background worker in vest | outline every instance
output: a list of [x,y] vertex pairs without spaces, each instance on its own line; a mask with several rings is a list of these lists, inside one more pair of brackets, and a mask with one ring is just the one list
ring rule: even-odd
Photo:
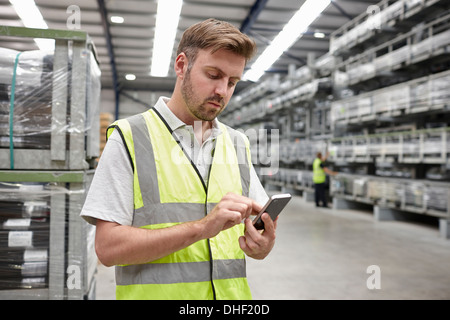
[[328,207],[327,195],[326,190],[327,192],[327,179],[326,175],[336,175],[337,173],[329,169],[325,166],[325,162],[329,155],[328,152],[324,158],[321,152],[317,152],[315,160],[313,162],[313,179],[315,195],[315,199],[316,207],[320,207],[320,202],[322,202],[323,207]]
[[[251,299],[245,272],[245,255],[257,259],[264,259],[274,246],[276,223],[265,213],[262,217],[266,229],[262,232],[255,229],[249,217],[258,213],[268,198],[251,164],[248,140],[243,134],[220,123],[217,118],[229,101],[249,59],[255,54],[255,42],[229,23],[211,19],[192,25],[185,31],[179,44],[174,66],[177,78],[171,98],[161,97],[153,108],[135,116],[117,121],[108,130],[109,138],[99,162],[81,214],[86,221],[96,225],[96,251],[100,261],[107,266],[116,266],[116,298],[121,299]],[[226,159],[242,159],[238,162],[215,160],[219,157]]]

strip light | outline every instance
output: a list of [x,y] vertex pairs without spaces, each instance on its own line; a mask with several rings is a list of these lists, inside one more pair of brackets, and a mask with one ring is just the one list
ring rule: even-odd
[[[48,29],[48,27],[34,1],[35,0],[9,0],[25,27],[32,28],[44,29]],[[54,40],[52,39],[35,38],[34,40],[38,46],[40,50],[49,51],[54,50]]]
[[153,52],[151,70],[151,75],[154,76],[163,77],[167,76],[169,69],[178,26],[178,24],[183,0],[173,0],[169,1],[165,0],[158,0],[155,35],[153,47]]
[[112,23],[115,23],[120,24],[124,23],[124,18],[121,16],[111,16],[110,19]]
[[300,8],[282,30],[254,63],[250,69],[244,75],[244,79],[256,82],[264,73],[283,53],[285,51],[296,42],[299,37],[306,31],[309,26],[323,11],[330,4],[331,0],[307,0]]

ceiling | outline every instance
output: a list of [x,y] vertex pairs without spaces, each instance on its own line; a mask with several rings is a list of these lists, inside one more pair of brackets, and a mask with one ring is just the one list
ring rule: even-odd
[[[67,12],[69,6],[75,5],[80,8],[80,29],[87,32],[93,40],[97,50],[102,70],[102,87],[112,89],[125,90],[171,91],[176,80],[172,70],[166,78],[158,78],[149,76],[157,7],[157,0],[34,0],[50,29],[67,29],[67,21],[72,12]],[[263,52],[268,43],[277,35],[305,0],[184,0],[178,26],[177,39],[173,52],[173,59],[179,41],[184,30],[189,26],[199,21],[212,17],[227,21],[242,29],[256,40],[259,54]],[[268,72],[286,73],[289,65],[301,66],[305,64],[309,53],[319,57],[328,52],[329,44],[329,34],[353,18],[366,11],[370,5],[378,3],[380,0],[334,0],[308,30],[272,67]],[[0,0],[0,25],[24,26],[8,0]],[[0,39],[0,46],[22,51],[38,49],[31,39],[11,42]],[[124,17],[124,24],[113,24],[110,19],[114,14]],[[136,80],[130,82],[124,78],[127,73],[136,74]],[[320,39],[313,36],[315,30],[324,33],[327,37]],[[237,88],[237,92],[250,83],[242,81]],[[111,50],[107,49],[110,42]]]

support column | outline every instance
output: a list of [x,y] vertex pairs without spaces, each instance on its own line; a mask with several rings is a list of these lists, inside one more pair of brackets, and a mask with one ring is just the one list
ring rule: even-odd
[[386,207],[381,207],[377,205],[375,205],[373,211],[374,209],[374,216],[375,220],[380,221],[402,221],[407,220],[405,216],[401,211],[394,209]]
[[334,196],[333,199],[332,204],[333,202],[333,209],[337,210],[344,209],[356,209],[360,208],[361,205],[358,203],[357,202],[344,199]]
[[446,239],[450,239],[450,220],[446,219],[439,219],[439,229],[441,236],[442,236]]
[[304,190],[303,193],[303,198],[305,202],[313,202],[315,201],[314,192],[315,191],[310,191]]

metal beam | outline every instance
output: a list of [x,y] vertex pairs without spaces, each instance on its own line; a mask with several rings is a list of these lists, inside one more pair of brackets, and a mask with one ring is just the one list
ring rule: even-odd
[[252,26],[261,12],[265,7],[268,1],[269,0],[256,0],[251,9],[248,15],[243,22],[240,28],[241,32],[245,33],[249,32]]
[[[286,51],[283,52],[283,55],[289,58],[301,63],[303,65],[307,64],[307,61],[304,59],[300,57],[297,57],[289,53],[287,49]],[[271,41],[260,34],[257,33],[253,31],[249,34],[255,38],[257,38],[261,41],[265,43],[266,45],[270,45]]]
[[331,4],[344,16],[348,19],[351,20],[353,20],[354,17],[353,17],[344,10],[335,0],[331,0]]
[[16,36],[34,38],[47,38],[54,39],[86,41],[87,39],[87,33],[83,31],[67,30],[45,29],[27,28],[23,27],[7,26],[0,26],[0,35],[11,36]]
[[104,0],[97,0],[102,20],[102,23],[105,34],[107,47],[112,71],[113,79],[113,87],[115,95],[115,119],[117,120],[119,116],[119,95],[120,93],[118,79],[117,75],[117,71],[114,52],[112,44],[112,40],[110,29],[110,25],[107,18],[107,11]]

